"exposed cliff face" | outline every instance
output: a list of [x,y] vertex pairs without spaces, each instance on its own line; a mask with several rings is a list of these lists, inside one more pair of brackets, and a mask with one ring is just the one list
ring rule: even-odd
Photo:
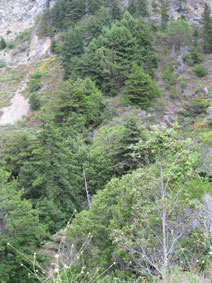
[[0,0],[0,36],[2,36],[8,40],[15,38],[18,34],[22,32],[29,27],[33,26],[35,18],[42,13],[42,12],[47,6],[48,1],[50,6],[54,4],[54,0],[49,0],[51,1],[45,0]]
[[[0,0],[0,36],[3,36],[6,40],[10,40],[15,38],[18,34],[22,32],[29,27],[33,26],[35,18],[42,13],[48,4],[51,8],[56,0]],[[212,0],[169,0],[169,12],[170,18],[175,19],[179,17],[183,14],[187,16],[187,20],[195,22],[201,17],[204,9],[204,3],[206,2],[212,8]],[[154,15],[155,13],[157,19],[159,10],[155,11],[151,4],[150,0],[150,14]],[[121,0],[122,6],[126,6],[129,1],[127,0]],[[160,7],[160,0],[157,0],[154,2],[158,2]]]
[[[7,43],[14,39],[28,28],[34,27],[30,34],[30,39],[20,42],[16,40],[14,41],[14,48],[6,51],[4,50],[0,50],[0,61],[4,62],[7,67],[13,67],[17,69],[18,65],[24,65],[30,69],[30,64],[39,59],[45,59],[51,55],[50,51],[51,39],[47,37],[45,38],[38,38],[37,31],[39,23],[35,24],[36,18],[43,13],[44,9],[47,8],[47,3],[50,7],[54,4],[55,0],[0,0],[0,37],[3,36]],[[28,77],[25,75],[20,83],[17,82],[17,89],[14,93],[14,97],[10,101],[11,105],[8,107],[1,108],[0,122],[0,126],[10,124],[12,125],[21,120],[28,114],[29,108],[28,100],[22,95],[25,90]],[[0,70],[1,75],[5,70]]]
[[25,64],[40,59],[50,56],[50,46],[51,42],[50,38],[45,38],[39,39],[36,33],[37,33],[38,24],[35,26],[35,20],[38,16],[42,14],[45,8],[53,6],[56,0],[0,0],[0,38],[1,36],[9,42],[17,37],[17,35],[23,32],[27,29],[34,26],[34,28],[31,34],[30,42],[23,42],[20,46],[16,46],[16,49],[6,52],[0,50],[0,60],[5,62],[7,66],[16,66],[20,64]]
[[212,10],[212,1],[210,0],[203,0],[205,1],[199,0],[170,0],[169,2],[169,6],[170,18],[171,16],[174,20],[175,19],[179,18],[182,14],[186,16],[187,21],[192,22],[198,21],[202,16],[204,11],[204,3],[207,3]]
[[[189,23],[193,24],[197,23],[198,24],[202,17],[204,10],[204,3],[208,4],[212,12],[212,1],[210,0],[167,0],[169,19],[170,20],[176,20],[182,16],[183,15]],[[153,2],[157,4],[152,5],[153,1],[153,0],[150,2],[149,9],[149,11],[151,18],[155,20],[156,22],[160,23],[161,19],[161,14],[160,16],[161,11],[160,8],[161,4],[161,0],[154,0],[155,1]]]

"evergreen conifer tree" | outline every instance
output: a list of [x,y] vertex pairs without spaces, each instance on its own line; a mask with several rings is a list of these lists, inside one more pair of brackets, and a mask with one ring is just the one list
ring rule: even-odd
[[[69,124],[67,126],[77,129],[78,133],[84,126],[91,127],[99,124],[101,115],[102,106],[102,94],[91,80],[88,78],[84,80],[79,79],[72,85],[69,81],[63,82],[58,86],[57,91],[57,98],[53,104],[51,109],[54,114],[54,120],[58,126],[62,126],[62,128],[65,124]],[[78,124],[79,121],[81,121],[82,125]]]
[[[29,279],[28,275],[29,271],[33,272],[33,252],[38,248],[40,244],[47,236],[45,226],[40,223],[39,216],[39,211],[32,208],[32,205],[30,200],[23,199],[23,190],[16,190],[16,181],[12,181],[8,182],[9,177],[9,173],[1,168],[0,173],[0,216],[0,275],[1,281],[6,283],[13,282],[29,283]],[[32,278],[31,278],[30,283],[38,282]],[[31,258],[32,262],[30,262],[27,258]]]
[[169,6],[168,0],[161,0],[161,26],[162,30],[165,30],[167,26],[167,24],[169,20],[168,8]]
[[159,91],[155,83],[148,74],[144,73],[143,69],[137,65],[133,65],[131,72],[128,77],[128,78],[125,82],[124,93],[130,103],[141,108],[141,109],[145,109],[149,107],[151,104],[152,99],[158,95]]
[[33,92],[30,96],[29,101],[31,110],[34,111],[39,110],[41,106],[41,101],[39,95],[35,92]]
[[123,132],[117,141],[114,147],[113,152],[112,159],[114,163],[113,169],[117,172],[118,172],[118,175],[126,174],[129,171],[135,170],[137,168],[138,164],[134,159],[132,155],[133,152],[132,145],[136,145],[141,138],[141,133],[142,133],[141,129],[138,125],[138,120],[134,117],[129,117],[126,122],[124,126],[125,127]]
[[4,50],[5,49],[7,45],[3,37],[1,37],[0,42],[0,50]]
[[94,14],[100,9],[104,2],[104,0],[88,0],[87,3],[87,9],[90,14]]
[[128,11],[133,15],[137,17],[142,16],[140,17],[144,17],[148,15],[148,4],[147,0],[130,0],[129,3],[128,7]]
[[111,5],[111,14],[113,19],[120,20],[122,16],[122,11],[119,3],[118,0],[112,0]]
[[[49,230],[54,228],[54,232],[62,228],[69,219],[75,209],[80,209],[84,198],[84,185],[82,171],[82,164],[84,163],[86,156],[86,149],[80,137],[70,138],[64,138],[62,132],[51,123],[47,123],[41,131],[37,135],[37,142],[32,149],[31,157],[25,162],[20,171],[18,182],[19,187],[24,189],[24,197],[27,199],[31,199],[34,207],[39,207],[43,206],[45,200],[48,204],[47,207],[49,211],[49,215],[46,215],[45,209],[42,210],[41,218],[44,223],[47,224]],[[54,222],[55,211],[62,216],[57,218],[57,223]],[[47,223],[49,218],[52,223]]]
[[205,53],[211,53],[212,51],[212,21],[210,17],[210,15],[211,11],[209,6],[207,5],[209,4],[205,4],[203,16],[204,23],[203,30],[204,48]]
[[61,46],[62,64],[63,65],[65,72],[65,77],[69,77],[68,76],[70,72],[70,63],[74,56],[80,56],[83,52],[83,39],[82,34],[80,29],[76,27],[77,28],[71,28],[65,33],[64,37],[64,41],[62,47]]

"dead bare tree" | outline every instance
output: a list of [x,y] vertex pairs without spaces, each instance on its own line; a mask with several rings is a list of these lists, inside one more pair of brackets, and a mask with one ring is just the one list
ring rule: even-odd
[[[120,245],[128,251],[134,263],[135,269],[152,276],[156,273],[163,274],[163,272],[167,272],[170,266],[172,257],[181,249],[179,242],[188,229],[189,225],[189,215],[186,214],[179,200],[179,196],[182,191],[181,187],[174,193],[169,187],[172,181],[171,175],[168,179],[164,179],[164,170],[161,162],[159,165],[160,178],[152,182],[151,195],[154,201],[150,203],[151,211],[149,206],[144,207],[142,203],[137,205],[138,217],[142,217],[141,221],[133,224],[133,230],[129,241],[120,243],[122,244]],[[181,210],[177,215],[176,213],[180,208]],[[155,224],[151,224],[155,221],[152,217],[156,219]]]

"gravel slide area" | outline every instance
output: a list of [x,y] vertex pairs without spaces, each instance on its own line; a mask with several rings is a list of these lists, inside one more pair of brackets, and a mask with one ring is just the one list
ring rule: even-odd
[[0,125],[13,125],[17,122],[23,120],[23,119],[28,113],[30,108],[29,104],[28,99],[25,99],[21,93],[25,86],[20,90],[18,90],[15,94],[15,95],[11,100],[11,105],[7,107],[2,108],[3,113],[0,119]]

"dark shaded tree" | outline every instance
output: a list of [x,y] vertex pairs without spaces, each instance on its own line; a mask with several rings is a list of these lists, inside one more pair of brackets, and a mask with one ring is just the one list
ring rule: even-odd
[[112,18],[116,20],[120,20],[122,17],[122,10],[120,6],[120,4],[118,0],[113,0],[111,1],[111,5],[110,9]]
[[141,17],[139,16],[143,17],[148,16],[148,1],[146,0],[130,0],[128,6],[128,11],[133,15],[136,17]]
[[168,21],[169,21],[169,4],[168,0],[161,0],[161,29],[164,31],[166,29]]
[[130,103],[141,108],[142,109],[147,109],[151,104],[153,98],[159,95],[159,90],[155,83],[148,74],[145,74],[142,68],[136,65],[135,64],[132,68],[131,72],[129,75],[127,80],[125,81],[124,94],[129,102]]
[[132,146],[137,144],[141,137],[145,139],[145,134],[142,135],[142,130],[140,126],[138,124],[138,120],[134,117],[129,117],[125,123],[124,125],[124,129],[121,135],[120,135],[115,143],[114,147],[112,151],[113,168],[116,173],[117,171],[117,175],[121,175],[125,174],[134,170],[139,166],[138,162],[134,159],[132,155],[134,150]]
[[212,21],[210,16],[211,12],[210,7],[209,8],[208,4],[205,4],[203,16],[204,25],[203,28],[203,33],[204,45],[204,49],[205,53],[211,53],[212,51]]
[[0,50],[4,50],[5,49],[7,45],[3,37],[1,37],[0,42]]
[[87,0],[87,10],[90,14],[94,14],[101,8],[104,3],[105,0]]
[[[42,213],[40,217],[45,224],[49,225],[48,229],[55,233],[58,229],[62,228],[69,219],[76,208],[78,210],[82,207],[84,199],[84,184],[82,170],[82,166],[86,158],[86,147],[80,137],[70,138],[63,138],[63,133],[52,124],[46,124],[43,128],[37,135],[37,141],[32,149],[30,158],[22,165],[19,175],[18,184],[20,188],[24,187],[24,197],[27,199],[31,199],[34,207],[39,207]],[[56,210],[58,221],[53,229],[52,223],[48,223],[49,218],[53,219]],[[50,215],[47,215],[45,209],[41,209],[46,201],[48,203],[47,207]]]
[[54,120],[58,126],[64,126],[64,124],[71,126],[79,131],[83,129],[83,127],[89,127],[91,128],[99,124],[101,120],[101,112],[103,108],[102,99],[102,94],[91,80],[88,78],[84,80],[78,79],[73,85],[68,81],[61,83],[56,90],[57,96],[51,107],[50,111],[53,111],[54,115]]
[[[40,223],[39,217],[39,213],[37,210],[33,209],[30,200],[23,199],[23,190],[17,191],[15,181],[8,182],[9,177],[9,173],[5,171],[1,167],[0,172],[0,243],[0,277],[3,282],[8,283],[12,282],[17,283],[21,282],[26,283],[30,281],[28,275],[29,271],[33,272],[33,254],[39,247],[41,243],[47,236],[45,226]],[[31,278],[30,282],[37,282],[36,278]]]

